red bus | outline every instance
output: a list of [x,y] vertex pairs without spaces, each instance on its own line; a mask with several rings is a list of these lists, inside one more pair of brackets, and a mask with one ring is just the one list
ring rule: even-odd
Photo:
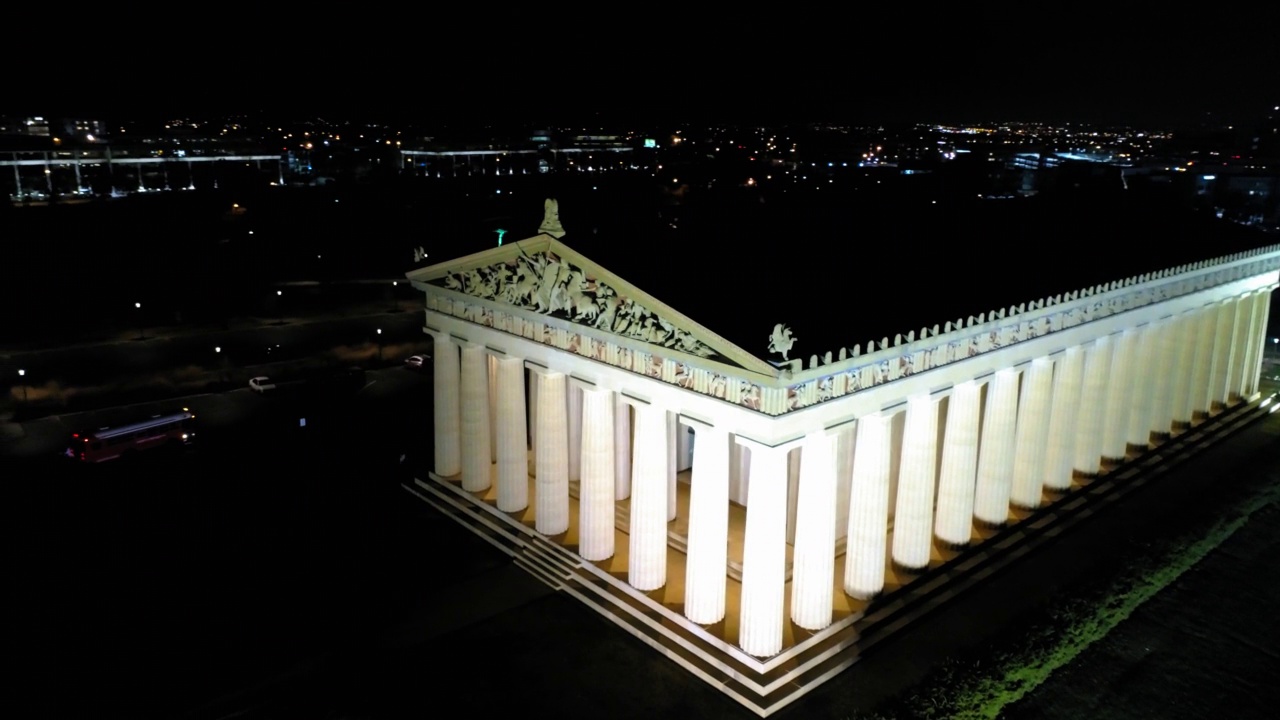
[[127,453],[163,447],[172,447],[192,444],[195,435],[194,422],[195,414],[184,408],[179,412],[154,416],[149,419],[117,427],[108,427],[88,432],[74,433],[65,455],[82,462],[95,463],[118,458]]

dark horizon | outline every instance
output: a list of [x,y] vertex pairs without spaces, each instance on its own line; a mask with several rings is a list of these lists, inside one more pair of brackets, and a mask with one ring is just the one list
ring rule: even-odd
[[565,19],[527,12],[525,18],[477,18],[460,25],[482,33],[461,47],[441,41],[399,42],[380,28],[367,39],[357,26],[341,30],[354,43],[381,42],[376,53],[355,46],[337,52],[318,41],[287,48],[237,48],[209,30],[186,29],[180,60],[145,46],[126,65],[34,48],[25,53],[41,58],[38,70],[8,78],[0,115],[74,115],[119,120],[266,113],[283,118],[398,123],[561,125],[583,123],[697,124],[1070,122],[1180,129],[1254,122],[1280,103],[1274,80],[1280,54],[1263,13],[1241,16],[1206,10],[1191,18],[1112,8],[1099,18],[1047,17],[1049,10],[1016,9],[887,18],[861,10],[854,25],[786,16],[771,20],[727,18],[723,27],[702,30],[675,19],[634,18],[595,34],[549,32]]

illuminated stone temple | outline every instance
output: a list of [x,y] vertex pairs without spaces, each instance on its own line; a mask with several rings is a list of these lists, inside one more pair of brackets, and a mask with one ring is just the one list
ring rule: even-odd
[[791,352],[805,337],[773,317],[751,353],[627,281],[625,267],[603,267],[565,238],[552,202],[537,236],[415,270],[407,276],[425,295],[425,331],[434,338],[434,468],[412,490],[509,553],[528,571],[579,600],[763,717],[855,663],[863,633],[876,610],[917,586],[947,582],[938,573],[979,547],[1204,422],[1259,402],[1258,383],[1271,293],[1278,284],[1280,246],[1244,251],[1087,287],[800,358]]

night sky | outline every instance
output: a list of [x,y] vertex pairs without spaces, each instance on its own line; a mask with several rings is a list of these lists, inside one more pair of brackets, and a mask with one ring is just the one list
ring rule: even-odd
[[683,6],[635,6],[604,14],[532,8],[500,16],[494,11],[438,11],[420,18],[311,16],[278,26],[263,16],[203,31],[196,25],[129,26],[133,42],[83,52],[33,36],[18,38],[12,57],[28,57],[25,72],[9,73],[0,113],[79,113],[111,117],[266,111],[293,115],[393,121],[587,123],[593,121],[780,123],[794,121],[845,122],[1039,120],[1178,126],[1252,121],[1280,95],[1280,46],[1272,33],[1280,23],[1280,12],[1259,4],[1234,13],[1218,4],[1199,4],[1190,15],[1174,5],[1151,5],[1151,11],[1084,8],[985,10],[914,5],[904,11],[867,10],[745,14],[745,6],[729,8],[723,17],[689,18],[699,12]]

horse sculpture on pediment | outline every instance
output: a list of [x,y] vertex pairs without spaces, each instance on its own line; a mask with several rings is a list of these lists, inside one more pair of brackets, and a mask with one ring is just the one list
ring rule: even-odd
[[775,325],[769,340],[768,350],[782,355],[783,360],[788,360],[788,354],[798,338],[793,337],[791,329],[783,324],[779,323]]

